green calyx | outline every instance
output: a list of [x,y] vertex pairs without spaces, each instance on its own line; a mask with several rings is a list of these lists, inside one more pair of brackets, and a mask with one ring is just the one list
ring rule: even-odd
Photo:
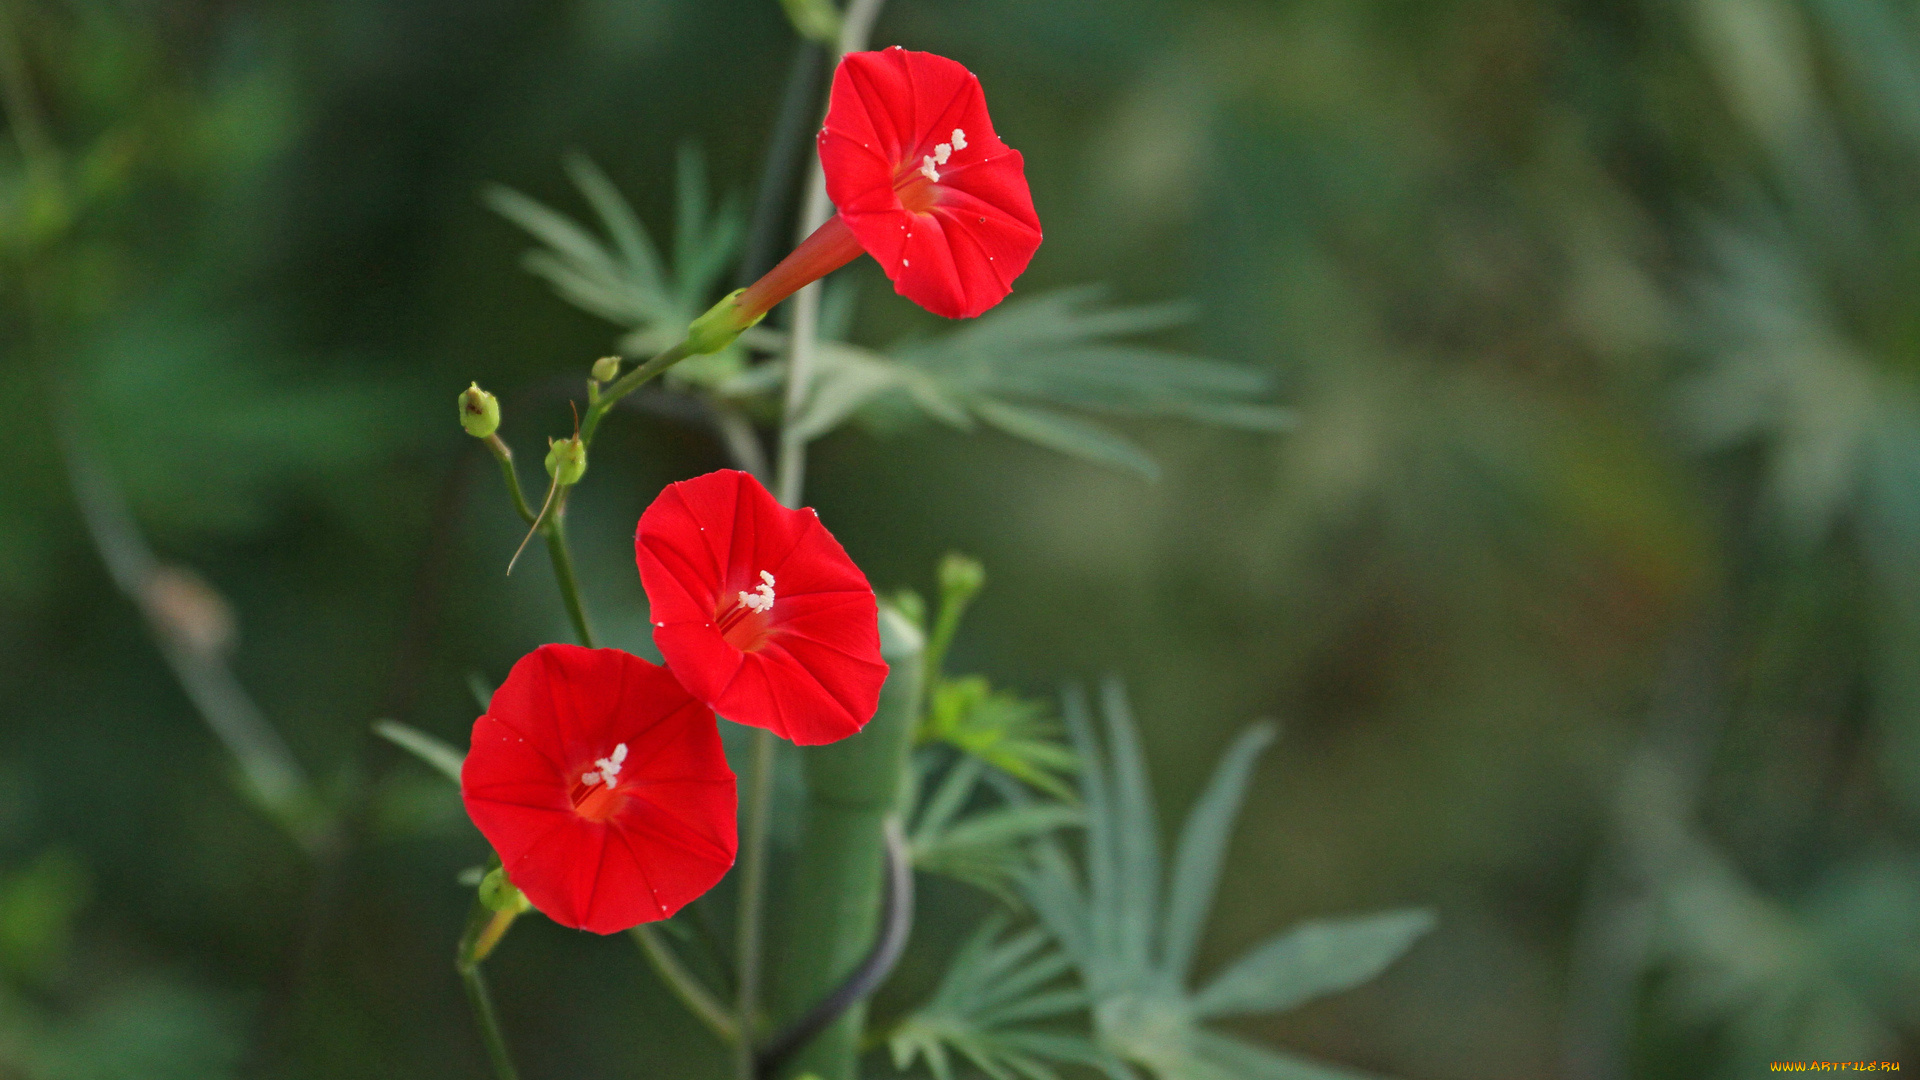
[[485,875],[479,886],[478,893],[480,903],[490,911],[517,914],[527,911],[531,906],[524,894],[508,879],[501,867],[495,867]]
[[743,331],[758,323],[765,313],[748,318],[739,306],[738,299],[747,290],[739,289],[729,294],[689,325],[686,345],[688,355],[702,355],[720,352],[735,341]]
[[587,469],[587,456],[585,442],[577,435],[564,439],[550,441],[550,448],[545,460],[546,470],[558,486],[570,486],[578,483]]
[[500,410],[497,397],[479,388],[475,382],[459,396],[459,412],[461,425],[470,436],[483,439],[495,433],[500,424]]
[[591,368],[591,376],[596,381],[604,383],[611,382],[618,377],[622,361],[621,357],[616,355],[599,358]]

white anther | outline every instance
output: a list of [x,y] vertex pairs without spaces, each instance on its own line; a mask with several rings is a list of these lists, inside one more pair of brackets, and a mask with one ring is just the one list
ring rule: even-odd
[[924,156],[922,167],[918,170],[929,180],[935,182],[939,180],[935,159],[931,156]]
[[609,756],[598,759],[594,762],[597,768],[583,775],[582,781],[589,789],[597,783],[603,783],[610,788],[614,786],[623,763],[628,755],[628,745],[620,742]]
[[936,145],[933,157],[936,165],[944,165],[950,158],[954,148],[950,144],[943,143]]
[[740,603],[750,610],[764,613],[772,608],[775,597],[774,591],[775,577],[769,572],[764,570],[759,573],[762,583],[751,593],[743,591],[738,593]]
[[952,133],[951,144],[954,150],[963,150],[968,146],[963,129],[955,128]]

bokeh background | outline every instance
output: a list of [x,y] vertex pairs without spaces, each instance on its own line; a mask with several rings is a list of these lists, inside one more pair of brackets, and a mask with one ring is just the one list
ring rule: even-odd
[[[1150,419],[1117,425],[1162,464],[1154,483],[981,431],[848,429],[815,446],[808,495],[879,588],[928,588],[942,552],[979,556],[991,579],[954,648],[953,665],[1038,696],[1113,672],[1130,685],[1169,829],[1244,723],[1274,716],[1284,733],[1259,770],[1202,954],[1203,969],[1300,918],[1413,904],[1435,908],[1441,926],[1376,983],[1243,1031],[1333,1061],[1414,1080],[1747,1076],[1782,1058],[1900,1059],[1920,1031],[1920,11],[1907,0],[892,0],[874,40],[953,55],[981,75],[1003,136],[1023,150],[1047,237],[1020,294],[1096,282],[1126,303],[1191,300],[1196,316],[1155,343],[1266,370],[1299,425],[1279,436]],[[493,181],[584,216],[560,161],[575,149],[599,162],[657,235],[671,235],[676,155],[696,146],[718,192],[751,200],[795,40],[773,0],[3,0],[7,138],[0,163],[0,1076],[37,1079],[482,1076],[485,1065],[450,958],[469,895],[455,880],[485,849],[442,782],[368,729],[389,716],[462,744],[474,713],[467,674],[495,680],[529,647],[570,636],[542,564],[502,577],[518,529],[485,459],[454,423],[454,395],[473,378],[501,393],[523,462],[568,425],[562,397],[621,335],[520,268],[529,238],[481,202]],[[717,1077],[720,1058],[630,949],[529,919],[490,967],[527,1076]],[[93,482],[168,567],[165,617],[219,654],[353,826],[324,871],[250,801],[133,603],[114,584],[74,494]],[[629,535],[661,484],[726,463],[709,429],[667,408],[610,425],[572,514],[589,602],[612,643],[646,648]],[[938,330],[865,267],[856,342]],[[880,1017],[928,986],[955,919],[928,917]],[[931,911],[975,911],[980,897],[932,885]]]

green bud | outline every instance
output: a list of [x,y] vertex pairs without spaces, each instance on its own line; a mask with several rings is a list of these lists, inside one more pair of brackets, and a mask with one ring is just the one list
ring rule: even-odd
[[477,438],[485,438],[495,433],[499,426],[500,418],[500,408],[496,397],[478,387],[476,382],[460,395],[459,401],[460,419],[461,424],[468,434]]
[[950,553],[943,558],[938,571],[938,579],[942,593],[953,597],[956,593],[960,599],[970,598],[984,586],[985,578],[983,565],[976,560],[958,553]]
[[486,874],[480,883],[478,891],[479,900],[488,910],[518,914],[524,912],[532,906],[521,891],[509,881],[502,868],[496,867]]
[[570,486],[579,482],[587,467],[586,447],[577,435],[563,440],[550,440],[550,448],[545,460],[546,471],[562,486]]
[[915,626],[924,626],[927,612],[925,599],[916,591],[909,588],[904,588],[891,595],[891,603],[895,610]]
[[611,382],[618,377],[621,364],[621,356],[603,356],[592,365],[591,375],[594,380],[604,383]]
[[841,15],[828,0],[780,0],[796,32],[805,38],[830,46],[836,44],[840,33]]
[[759,322],[765,313],[747,320],[736,301],[747,290],[739,289],[729,294],[690,324],[687,337],[688,355],[701,355],[719,352],[732,343],[742,331]]

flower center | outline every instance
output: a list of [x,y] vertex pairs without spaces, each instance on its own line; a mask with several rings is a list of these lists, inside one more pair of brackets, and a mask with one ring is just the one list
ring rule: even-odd
[[605,821],[617,811],[624,800],[617,792],[618,776],[628,755],[627,743],[619,743],[609,755],[595,760],[593,769],[584,773],[573,787],[570,795],[575,811],[583,817],[596,821]]
[[771,572],[763,570],[758,574],[761,582],[752,592],[737,591],[737,602],[729,606],[719,614],[716,627],[728,644],[745,651],[751,651],[764,641],[769,629],[767,617],[775,603],[775,577]]
[[967,145],[964,130],[955,128],[952,133],[952,143],[942,143],[935,146],[933,154],[924,156],[919,171],[928,181],[937,183],[939,179],[938,166],[944,166],[955,150],[964,149]]
[[956,128],[952,132],[950,142],[936,144],[932,154],[923,156],[917,168],[902,167],[900,175],[896,178],[895,191],[904,209],[917,214],[930,211],[937,201],[937,191],[934,186],[941,180],[940,167],[946,165],[956,151],[965,149],[968,145],[964,130]]

